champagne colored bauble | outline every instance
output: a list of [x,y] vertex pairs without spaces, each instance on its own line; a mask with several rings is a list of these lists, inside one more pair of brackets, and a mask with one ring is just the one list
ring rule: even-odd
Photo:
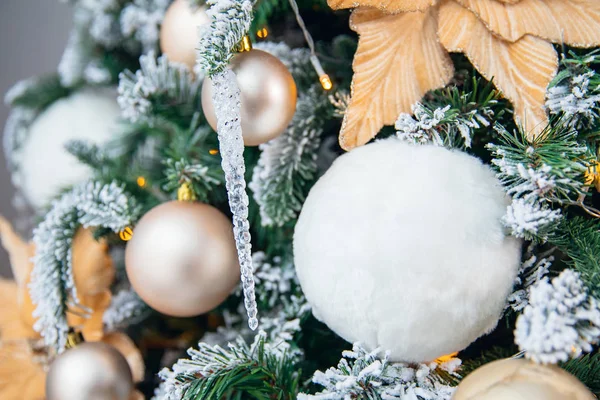
[[46,400],[81,400],[85,399],[104,400],[128,400],[133,390],[132,374],[125,358],[112,346],[99,342],[88,342],[79,345],[64,352],[55,359],[50,366],[46,383]]
[[227,217],[215,208],[207,204],[178,201],[172,201],[159,205],[151,210],[142,218],[134,229],[133,237],[126,245],[126,271],[132,286],[141,298],[151,307],[164,314],[181,317],[191,317],[210,311],[225,300],[239,281],[240,273],[231,223]]
[[18,168],[19,172],[15,185],[19,187],[30,204],[37,208],[43,207],[64,188],[82,181],[90,177],[92,171],[67,151],[64,146],[68,141],[76,139],[89,141],[96,144],[105,143],[116,135],[120,110],[116,100],[117,94],[114,89],[84,89],[55,102],[37,117],[29,129],[28,135],[19,154]]
[[539,365],[523,359],[506,359],[489,363],[479,368],[466,377],[459,385],[451,400],[594,400],[595,396],[576,378],[562,369],[555,366]]
[[192,71],[196,63],[196,51],[198,44],[198,27],[210,23],[210,19],[206,12],[206,6],[201,6],[197,8],[192,7],[189,0],[175,0],[169,7],[166,12],[161,26],[160,35],[160,44],[161,50],[167,57],[171,61],[186,64]]
[[[243,138],[245,146],[257,146],[279,136],[287,127],[295,113],[297,97],[297,89],[291,73],[279,59],[269,53],[256,49],[236,54],[231,61],[231,67],[236,74],[237,80],[241,93],[241,121]],[[205,79],[202,90],[202,107],[207,120],[213,129],[217,131],[217,120],[212,99],[213,91],[210,79]]]
[[315,316],[349,342],[360,342],[372,350],[378,347],[391,352],[392,361],[423,362],[463,349],[477,338],[495,327],[512,287],[520,261],[520,241],[505,235],[501,220],[506,211],[507,201],[504,191],[492,171],[477,159],[464,153],[430,145],[413,146],[393,138],[360,147],[339,157],[312,189],[302,209],[294,234],[294,252],[296,268],[301,285]]

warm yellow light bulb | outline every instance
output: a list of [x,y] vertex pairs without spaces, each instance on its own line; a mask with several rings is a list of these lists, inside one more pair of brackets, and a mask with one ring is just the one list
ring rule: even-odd
[[265,27],[257,31],[257,37],[263,39],[267,37],[269,33],[267,28]]
[[220,152],[216,149],[210,149],[209,152],[210,155],[216,155]]
[[323,88],[323,89],[327,91],[332,89],[333,85],[333,84],[330,78],[327,74],[324,74],[319,77],[319,79],[321,84]]
[[132,238],[133,234],[133,231],[131,227],[127,227],[120,232],[119,233],[119,237],[124,241],[128,241]]
[[143,176],[139,176],[136,181],[138,185],[138,186],[143,188],[145,187],[147,183],[145,178]]
[[459,352],[455,352],[450,354],[442,356],[436,359],[435,362],[438,364],[442,364],[451,360],[457,356]]

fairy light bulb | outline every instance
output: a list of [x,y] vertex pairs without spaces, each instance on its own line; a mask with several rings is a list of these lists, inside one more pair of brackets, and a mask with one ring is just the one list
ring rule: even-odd
[[310,60],[313,66],[319,77],[319,80],[324,90],[328,91],[332,89],[333,84],[329,76],[325,72],[321,65],[319,59],[314,54],[310,56]]
[[264,28],[258,30],[256,34],[258,38],[264,39],[267,38],[267,37],[269,33],[267,28],[266,27],[262,27]]

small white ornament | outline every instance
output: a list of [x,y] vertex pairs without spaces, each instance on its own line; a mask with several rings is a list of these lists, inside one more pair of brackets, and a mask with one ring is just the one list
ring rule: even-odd
[[349,342],[359,341],[371,350],[377,347],[390,351],[392,361],[424,362],[463,349],[477,338],[495,328],[511,289],[520,263],[520,240],[505,236],[501,220],[506,210],[507,198],[492,171],[477,159],[464,153],[430,145],[411,146],[394,138],[360,147],[340,157],[312,189],[305,203],[297,224],[294,239],[295,262],[300,283],[316,317]]
[[64,188],[89,178],[91,170],[66,151],[65,144],[71,140],[78,139],[90,141],[96,144],[102,144],[115,136],[120,110],[116,100],[116,89],[83,89],[50,105],[32,124],[19,155],[19,178],[16,183],[32,206],[39,209],[44,206]]

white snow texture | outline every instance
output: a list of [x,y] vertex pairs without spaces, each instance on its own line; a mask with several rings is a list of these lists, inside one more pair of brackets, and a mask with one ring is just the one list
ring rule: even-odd
[[297,224],[294,239],[295,262],[300,283],[316,317],[349,342],[361,342],[371,350],[380,347],[391,352],[391,361],[424,362],[463,349],[477,338],[495,327],[511,291],[520,263],[520,241],[504,234],[501,220],[505,212],[508,200],[493,172],[477,159],[464,153],[430,145],[413,145],[391,138],[358,148],[340,157],[312,189],[305,203]]
[[19,186],[28,200],[36,209],[44,206],[65,187],[81,182],[90,177],[92,171],[81,163],[64,148],[67,142],[75,139],[88,140],[96,144],[102,144],[115,137],[118,127],[117,123],[120,116],[120,110],[116,100],[116,91],[112,88],[104,89],[86,89],[79,91],[68,97],[56,101],[33,122],[23,145],[21,160],[22,181]]

